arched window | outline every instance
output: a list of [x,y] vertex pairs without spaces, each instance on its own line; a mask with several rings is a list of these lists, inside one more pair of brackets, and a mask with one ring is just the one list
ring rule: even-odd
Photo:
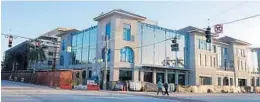
[[120,52],[120,61],[122,62],[126,62],[133,63],[134,61],[134,53],[132,48],[128,47],[125,47],[121,49]]
[[224,77],[223,80],[223,86],[228,86],[229,85],[229,81],[227,77]]
[[[107,56],[108,57],[107,59],[108,63],[110,61],[111,51],[112,50],[108,49]],[[102,58],[104,62],[105,60],[105,56],[106,58],[105,53],[105,48],[103,48],[102,51]]]

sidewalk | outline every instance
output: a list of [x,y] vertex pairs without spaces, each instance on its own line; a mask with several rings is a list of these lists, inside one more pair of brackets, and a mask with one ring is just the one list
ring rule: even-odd
[[230,101],[237,102],[255,102],[259,102],[260,99],[258,94],[252,93],[208,93],[204,94],[196,93],[177,93],[171,92],[169,96],[165,96],[160,94],[158,96],[156,92],[142,92],[124,91],[108,91],[111,93],[117,93],[130,95],[139,96],[150,97],[166,99],[175,100],[183,102],[232,102]]
[[159,94],[158,96],[157,93],[158,92],[141,92],[125,91],[107,91],[110,93],[124,94],[138,96],[150,97],[157,98],[165,99],[176,100],[182,102],[207,102],[205,101],[199,100],[186,98],[184,97],[178,97],[181,96],[188,96],[191,94],[185,93],[168,93],[171,95],[167,96],[167,95],[165,96],[160,93]]

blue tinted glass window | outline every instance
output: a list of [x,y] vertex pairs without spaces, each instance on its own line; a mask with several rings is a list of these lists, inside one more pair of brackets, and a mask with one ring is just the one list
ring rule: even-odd
[[60,64],[61,66],[64,65],[64,58],[62,54],[60,57]]
[[81,33],[77,34],[77,47],[78,47],[82,46],[82,42],[83,38],[82,40],[83,36],[83,32],[79,32]]
[[62,43],[62,51],[66,50],[65,49],[65,40],[63,38]]
[[107,25],[106,23],[106,27],[105,31],[106,35],[108,38],[109,40],[111,36],[110,32],[111,34],[111,24],[109,22]]
[[76,46],[77,36],[75,35],[73,35],[72,40],[72,46],[75,47]]
[[120,52],[120,58],[121,62],[126,62],[133,63],[134,61],[134,53],[132,49],[133,48],[127,47],[125,47],[121,49]]
[[123,33],[123,39],[127,41],[130,41],[131,39],[131,25],[128,24],[124,24]]
[[229,49],[225,48],[224,49],[224,54],[227,55],[228,51],[227,50]]

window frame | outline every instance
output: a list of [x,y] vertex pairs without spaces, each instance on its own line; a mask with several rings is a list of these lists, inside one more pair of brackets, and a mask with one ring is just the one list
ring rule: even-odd
[[109,40],[111,37],[111,23],[109,21],[105,26],[105,38],[107,36]]
[[[124,23],[123,26],[123,40],[126,41],[131,41],[131,24]],[[128,26],[129,26],[129,28],[125,27]]]
[[134,50],[130,47],[125,47],[121,49],[120,50],[120,62],[123,62],[134,63]]

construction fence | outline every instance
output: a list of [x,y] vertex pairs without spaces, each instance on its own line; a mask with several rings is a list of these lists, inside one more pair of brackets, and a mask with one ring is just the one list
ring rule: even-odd
[[32,73],[34,72],[23,71],[25,72],[2,72],[1,75],[2,79],[0,80],[10,80],[23,82],[27,83],[31,83],[39,85],[43,85],[53,87],[60,87],[62,89],[72,89],[72,80],[73,82],[72,76],[73,71],[54,71],[38,72]]

